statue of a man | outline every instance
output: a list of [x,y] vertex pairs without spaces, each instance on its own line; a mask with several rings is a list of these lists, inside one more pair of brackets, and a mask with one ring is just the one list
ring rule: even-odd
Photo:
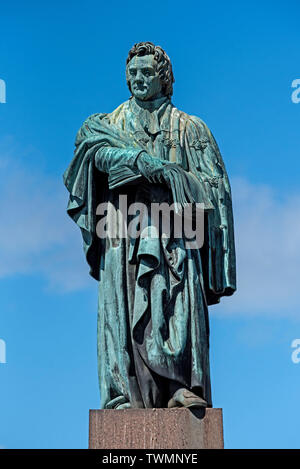
[[[99,283],[98,328],[98,357],[101,409],[177,407],[201,407],[212,406],[209,361],[209,331],[208,306],[219,302],[222,296],[231,295],[236,289],[235,257],[231,194],[227,174],[216,142],[204,122],[175,108],[171,101],[174,81],[170,59],[162,48],[149,42],[135,44],[129,52],[126,70],[127,83],[132,96],[110,114],[94,114],[85,121],[78,133],[74,158],[64,175],[64,182],[70,194],[68,213],[81,229],[86,257],[91,269],[90,273]],[[185,236],[175,237],[172,231],[166,236],[158,227],[157,236],[150,236],[153,223],[148,213],[143,220],[143,236],[99,236],[100,224],[120,212],[120,196],[126,197],[127,206],[150,207],[151,203],[204,204],[204,244],[196,249],[185,243]],[[129,213],[126,227],[133,220]],[[103,203],[107,209],[104,214]]]

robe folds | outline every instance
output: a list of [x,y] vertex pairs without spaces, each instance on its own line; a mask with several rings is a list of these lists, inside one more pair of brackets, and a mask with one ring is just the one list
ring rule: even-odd
[[[204,122],[175,108],[168,98],[160,99],[151,106],[139,104],[132,97],[110,114],[94,114],[86,120],[77,135],[74,157],[64,175],[64,182],[70,194],[67,212],[81,229],[85,254],[92,275],[99,283],[98,326],[98,368],[101,408],[114,408],[125,403],[137,408],[166,407],[174,388],[186,388],[201,396],[212,406],[209,359],[209,331],[208,306],[219,302],[221,297],[230,295],[236,290],[236,269],[231,192],[226,170],[215,139]],[[99,219],[97,208],[100,204],[108,202],[115,208],[119,208],[120,195],[126,196],[128,205],[138,202],[148,206],[153,202],[174,202],[175,186],[185,193],[189,202],[203,203],[205,211],[204,244],[200,249],[190,249],[183,238],[147,235],[134,239],[129,237],[99,238],[96,230]],[[174,172],[173,188],[163,183],[151,183],[139,175],[136,160],[145,150],[151,157],[178,165],[179,173]],[[137,178],[130,184],[118,185],[113,182],[127,172]],[[152,227],[148,212],[143,226]]]

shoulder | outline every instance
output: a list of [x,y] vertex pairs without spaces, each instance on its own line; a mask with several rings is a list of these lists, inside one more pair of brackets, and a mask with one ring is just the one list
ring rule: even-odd
[[203,132],[208,132],[209,130],[206,124],[203,120],[196,116],[187,114],[187,113],[177,108],[173,105],[172,104],[171,112],[173,117],[180,119],[187,129],[188,130],[196,130]]
[[108,114],[107,115],[108,120],[112,123],[116,123],[119,120],[125,117],[123,116],[128,112],[129,108],[129,99],[118,106],[115,110]]
[[82,131],[91,129],[98,124],[101,120],[107,116],[107,114],[105,113],[96,113],[87,117],[84,121],[79,130],[79,131],[83,130]]
[[101,122],[105,121],[109,121],[114,120],[123,112],[127,110],[129,101],[126,101],[117,107],[116,109],[109,113],[95,113],[86,118],[81,127],[80,126],[80,130],[93,130],[93,128],[97,127]]
[[180,119],[182,125],[185,129],[187,135],[196,138],[203,138],[207,139],[211,141],[213,140],[212,134],[206,123],[200,118],[196,116],[187,114],[186,112],[180,110],[173,106],[172,109],[172,113],[174,117]]
[[128,107],[128,100],[119,106],[113,111],[110,113],[95,113],[87,117],[79,129],[77,133],[76,138],[75,145],[79,145],[83,140],[95,134],[98,134],[101,128],[104,123],[111,124],[115,123],[126,110]]
[[184,112],[179,110],[173,106],[172,112],[179,117],[182,123],[182,126],[185,130],[185,134],[190,146],[192,146],[197,150],[203,151],[207,148],[220,156],[217,157],[221,158],[219,148],[213,134],[205,122],[200,118],[196,116],[188,114]]
[[106,115],[107,114],[100,113],[96,113],[91,115],[83,122],[76,135],[75,145],[78,146],[82,141],[90,136],[97,131],[97,128],[101,119],[105,117]]

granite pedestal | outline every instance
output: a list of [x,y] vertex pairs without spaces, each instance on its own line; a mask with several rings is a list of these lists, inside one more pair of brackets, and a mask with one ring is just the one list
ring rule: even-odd
[[169,409],[161,408],[159,409],[136,409],[114,410],[90,410],[89,433],[89,449],[100,449],[220,449],[224,448],[223,433],[222,408],[210,408],[205,411],[198,409],[192,410],[185,408],[177,408]]

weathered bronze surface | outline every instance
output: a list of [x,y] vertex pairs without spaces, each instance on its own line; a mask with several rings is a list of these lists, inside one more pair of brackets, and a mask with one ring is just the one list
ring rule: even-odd
[[[129,51],[125,75],[132,97],[109,114],[94,114],[86,120],[77,134],[74,158],[64,175],[64,182],[70,194],[68,213],[81,229],[86,257],[91,269],[90,273],[99,283],[98,328],[98,355],[101,408],[106,409],[212,406],[209,359],[209,329],[208,306],[219,302],[221,296],[233,294],[236,287],[236,275],[232,207],[230,186],[224,164],[214,137],[203,121],[176,109],[171,102],[174,81],[170,59],[161,48],[150,43],[138,43]],[[191,247],[185,234],[177,238],[172,230],[166,235],[161,226],[157,227],[149,215],[153,202],[169,205],[175,202],[183,207],[202,203],[204,208],[204,245],[197,248]],[[140,236],[121,236],[119,231],[112,236],[102,236],[109,222],[128,227],[133,220],[132,212],[124,222],[121,205],[125,199],[128,207],[139,207]],[[190,220],[195,220],[194,211]]]

